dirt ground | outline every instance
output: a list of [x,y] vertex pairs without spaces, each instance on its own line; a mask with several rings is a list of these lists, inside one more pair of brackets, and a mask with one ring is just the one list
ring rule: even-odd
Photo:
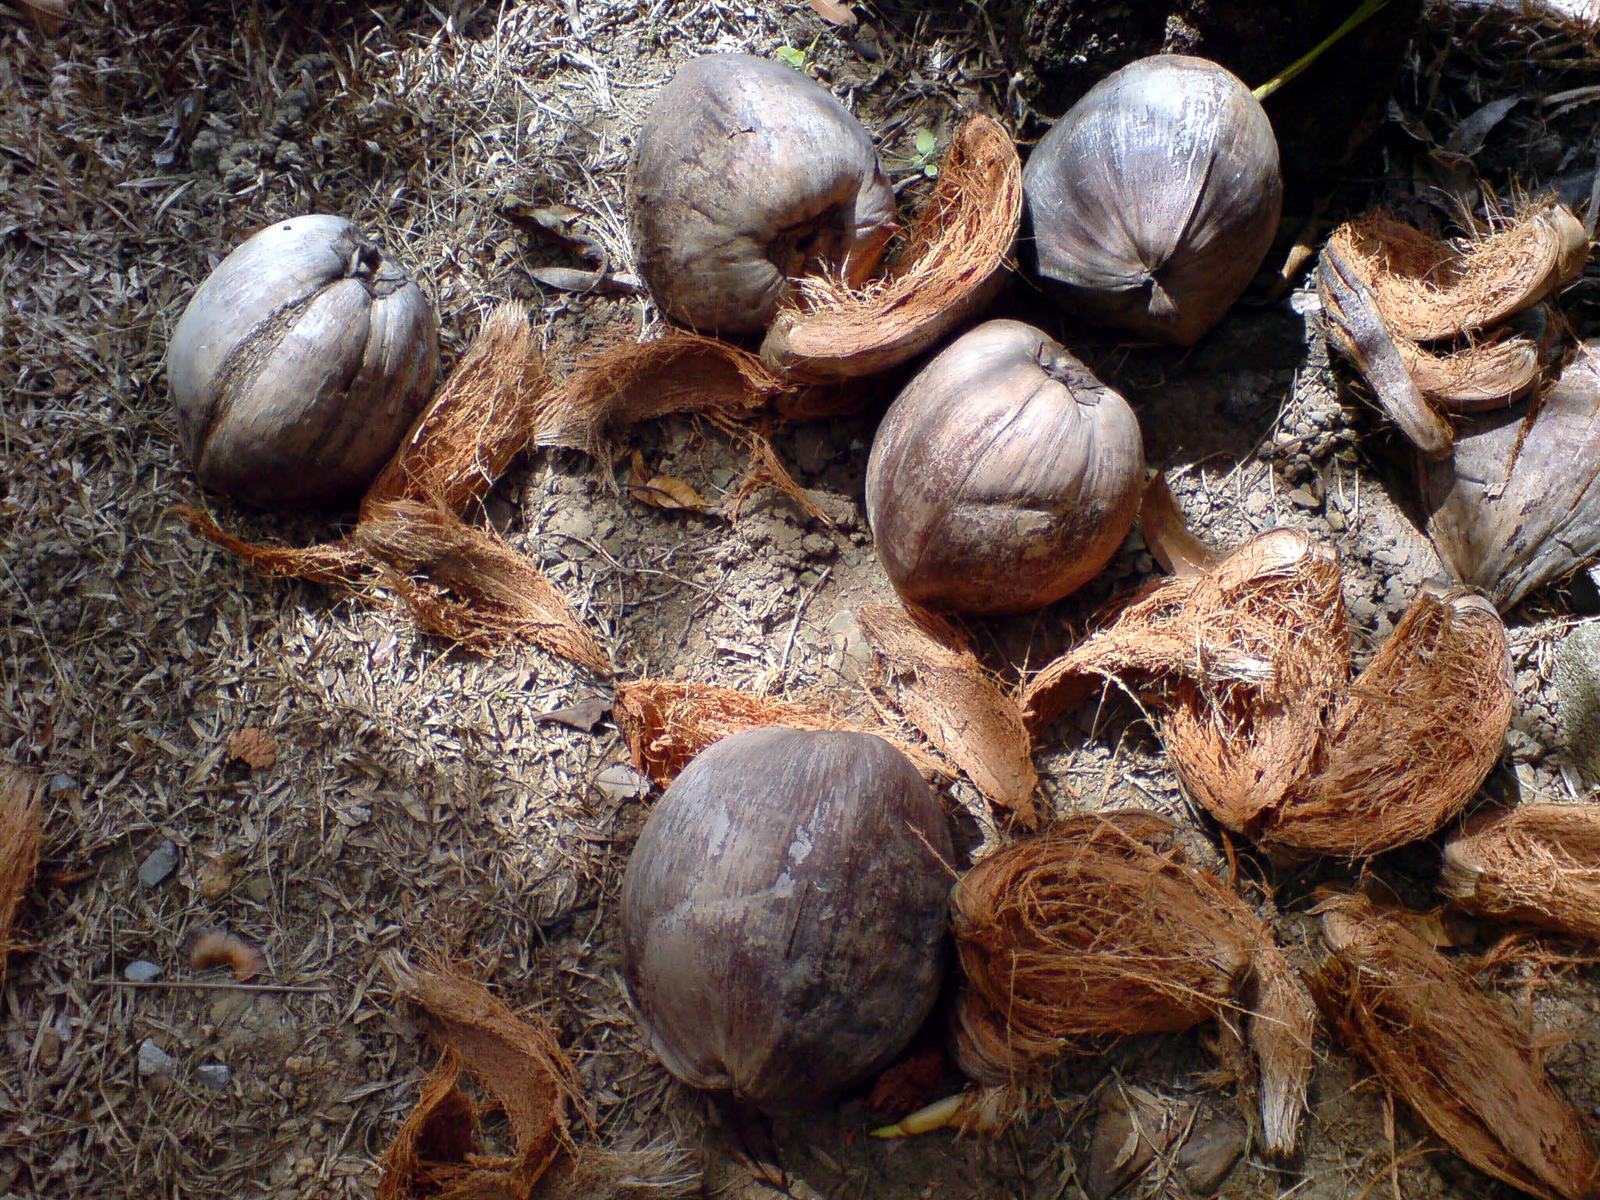
[[[730,1159],[702,1104],[648,1056],[621,994],[616,916],[618,881],[649,803],[609,718],[583,732],[542,715],[608,692],[584,672],[529,648],[487,659],[418,636],[398,611],[260,577],[189,533],[169,510],[200,498],[179,451],[160,358],[189,292],[228,249],[263,223],[309,209],[347,214],[402,257],[438,304],[447,363],[501,299],[526,299],[553,354],[570,357],[601,330],[649,333],[658,321],[645,299],[542,288],[531,268],[585,265],[517,220],[542,202],[575,205],[614,264],[628,262],[620,189],[633,133],[653,92],[685,58],[706,50],[791,51],[862,116],[906,198],[919,187],[914,134],[948,135],[963,107],[989,105],[1028,139],[1043,127],[1014,89],[983,5],[873,10],[869,31],[848,39],[802,4],[659,0],[278,6],[80,1],[70,26],[50,37],[0,7],[0,753],[47,776],[46,847],[0,1004],[0,1197],[370,1196],[380,1156],[434,1056],[392,994],[386,955],[448,954],[554,1022],[578,1064],[596,1119],[581,1135],[610,1145],[677,1144],[703,1166],[708,1195],[770,1195]],[[783,429],[776,446],[832,526],[767,493],[728,516],[742,455],[710,427],[669,419],[629,435],[651,469],[684,478],[714,502],[709,515],[666,513],[631,501],[606,468],[572,452],[530,458],[496,488],[484,515],[575,601],[626,677],[665,676],[864,705],[859,604],[891,598],[861,515],[864,461],[891,379],[860,417]],[[1067,327],[1020,283],[1000,307],[1060,332],[1141,414],[1151,464],[1177,470],[1176,492],[1195,527],[1219,545],[1280,523],[1312,530],[1342,552],[1354,634],[1363,660],[1439,563],[1403,510],[1408,467],[1378,420],[1329,363],[1303,273],[1276,298],[1263,281],[1219,330],[1189,355],[1128,348]],[[1545,98],[1600,83],[1594,46],[1441,8],[1429,13],[1382,129],[1329,193],[1312,235],[1375,199],[1435,221],[1520,189],[1555,186],[1587,205],[1597,162],[1593,104]],[[1229,1112],[1234,1092],[1193,1035],[1135,1040],[1060,1069],[1050,1103],[992,1143],[938,1136],[888,1145],[862,1136],[877,1119],[860,1099],[775,1129],[796,1196],[1072,1198],[1101,1093],[1124,1082]],[[1304,1158],[1285,1169],[1250,1150],[1221,1187],[1228,1197],[1491,1197],[1504,1191],[1439,1149],[1353,1062],[1322,1042]],[[1056,811],[1138,804],[1201,828],[1137,710],[1114,697],[1062,720],[1037,756],[1043,800]],[[1600,611],[1595,585],[1583,578],[1511,614],[1519,709],[1491,794],[1566,798],[1585,793],[1555,721],[1551,655],[1566,630]],[[1555,1041],[1549,1070],[1582,1111],[1600,1116],[1600,971],[1588,963],[1522,960],[1483,978]],[[1156,572],[1136,535],[1086,592],[1040,615],[972,626],[990,665],[1011,671],[1059,652],[1103,602]],[[1310,892],[1351,869],[1246,859],[1248,889],[1298,955],[1315,957]],[[276,992],[189,988],[188,939],[218,926],[262,947]],[[224,523],[257,536],[309,541],[331,527],[209,504]],[[1373,868],[1403,893],[1424,896],[1437,851],[1425,845],[1388,856]],[[969,783],[948,790],[969,842],[1002,836]],[[276,740],[276,762],[255,770],[229,756],[228,739],[248,727]],[[1600,332],[1594,267],[1563,301],[1580,333]],[[139,868],[170,841],[177,869],[149,886]],[[124,987],[129,964],[158,965],[155,987]],[[1487,101],[1515,96],[1509,113],[1463,125]],[[1289,212],[1274,265],[1311,213]]]

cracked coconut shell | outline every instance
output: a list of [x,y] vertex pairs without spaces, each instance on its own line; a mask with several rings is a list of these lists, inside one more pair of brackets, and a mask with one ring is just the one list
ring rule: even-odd
[[1276,234],[1283,195],[1277,143],[1265,111],[1243,83],[1217,63],[1184,55],[1158,55],[1132,62],[1101,81],[1070,109],[1036,146],[1023,171],[1026,220],[1031,223],[1036,271],[1051,292],[1067,310],[1115,329],[1164,342],[1192,345],[1222,318],[1253,277]]
[[932,1008],[943,976],[945,915],[953,852],[944,813],[913,765],[887,742],[869,734],[772,727],[729,735],[693,760],[656,804],[628,863],[621,894],[624,978],[631,1001],[657,1055],[678,1079],[772,1111],[813,1107],[874,1076],[904,1048]]
[[641,129],[628,180],[628,212],[637,265],[659,307],[672,319],[707,333],[746,334],[765,330],[795,280],[811,275],[835,275],[851,287],[864,283],[877,267],[894,228],[896,205],[869,135],[850,112],[815,81],[785,65],[743,54],[710,54],[687,62],[658,95]]
[[1133,526],[1144,484],[1143,448],[1137,420],[1122,397],[1100,381],[1063,347],[1038,330],[1016,321],[998,320],[982,324],[948,346],[908,383],[882,420],[870,454],[866,482],[866,512],[881,562],[903,600],[926,608],[984,614],[1028,611],[1061,599],[1098,574]]
[[259,507],[329,505],[357,498],[384,466],[432,392],[439,361],[433,308],[415,283],[346,219],[329,215],[308,215],[279,222],[258,232],[228,255],[196,292],[175,328],[165,363],[182,443],[202,486]]

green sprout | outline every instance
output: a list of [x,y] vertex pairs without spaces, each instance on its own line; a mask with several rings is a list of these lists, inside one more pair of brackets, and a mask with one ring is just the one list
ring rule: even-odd
[[921,128],[915,132],[913,142],[915,152],[910,164],[912,169],[921,173],[928,178],[936,178],[939,171],[938,165],[931,160],[937,146],[936,136],[929,129]]

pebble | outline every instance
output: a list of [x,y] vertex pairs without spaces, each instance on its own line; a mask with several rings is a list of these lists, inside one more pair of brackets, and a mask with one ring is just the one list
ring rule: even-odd
[[169,839],[161,842],[143,861],[138,870],[138,880],[144,887],[153,888],[165,881],[175,870],[178,864],[178,850],[174,842]]
[[1308,509],[1313,509],[1319,506],[1321,502],[1312,492],[1305,488],[1298,487],[1288,491],[1288,499],[1297,506]]
[[204,1063],[197,1068],[196,1073],[201,1083],[215,1090],[223,1090],[228,1086],[231,1080],[231,1070],[225,1063]]
[[124,978],[131,982],[140,983],[151,982],[159,977],[163,971],[159,964],[146,960],[134,960],[126,965],[124,969]]
[[138,1056],[138,1074],[143,1075],[170,1075],[177,1066],[176,1060],[151,1039],[146,1039],[139,1045]]

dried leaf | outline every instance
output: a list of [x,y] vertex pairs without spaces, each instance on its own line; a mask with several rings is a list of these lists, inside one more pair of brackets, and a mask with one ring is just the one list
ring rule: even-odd
[[913,222],[905,245],[885,278],[852,292],[824,280],[803,280],[794,307],[780,312],[763,341],[762,359],[791,378],[827,381],[874,374],[910,360],[974,316],[991,301],[1002,282],[1020,225],[1022,208],[1021,165],[1012,139],[994,119],[975,113],[956,131],[939,172],[936,188]]
[[1439,888],[1454,904],[1481,916],[1527,923],[1600,941],[1600,804],[1563,805],[1530,803],[1476,822],[1446,843]]
[[948,767],[919,748],[910,746],[883,727],[865,727],[842,718],[825,705],[782,700],[709,685],[645,679],[619,685],[614,704],[614,716],[626,740],[632,762],[659,786],[666,787],[697,754],[721,738],[743,730],[777,725],[800,729],[843,730],[871,733],[887,740],[908,757],[925,776],[949,775]]
[[901,608],[875,604],[862,606],[856,616],[878,663],[879,685],[893,690],[902,711],[942,754],[962,770],[991,803],[1012,813],[1020,824],[1034,828],[1039,820],[1034,798],[1038,779],[1031,760],[1031,742],[1019,704],[990,677],[952,626],[928,613],[912,614]]
[[[465,1200],[498,1197],[527,1200],[568,1143],[568,1107],[583,1107],[578,1077],[548,1024],[516,1015],[480,984],[452,972],[402,971],[399,993],[420,1006],[429,1017],[430,1033],[444,1053],[438,1068],[426,1083],[420,1101],[381,1160],[378,1200]],[[487,1092],[509,1121],[517,1152],[506,1157],[477,1152],[479,1108],[460,1091],[460,1074],[464,1067]]]
[[704,512],[709,506],[693,487],[682,480],[669,476],[652,474],[647,470],[641,453],[636,450],[631,458],[628,493],[636,500],[659,509]]
[[535,719],[540,722],[555,722],[583,732],[592,732],[612,709],[612,702],[596,696],[579,701],[575,704],[538,714]]
[[228,743],[228,751],[230,758],[243,762],[253,769],[269,769],[275,764],[278,754],[278,744],[275,738],[265,731],[255,727],[245,727],[231,736]]
[[849,6],[836,0],[806,0],[806,2],[816,13],[829,22],[847,29],[854,28],[858,22],[856,15]]
[[586,294],[597,291],[633,295],[643,294],[644,285],[638,277],[628,273],[571,268],[558,266],[530,267],[529,274],[539,284],[557,290]]
[[1509,611],[1538,588],[1565,578],[1600,557],[1600,353],[1600,340],[1584,343],[1548,394],[1517,408],[1471,420],[1458,435],[1455,453],[1449,461],[1421,464],[1417,477],[1427,532],[1441,558],[1460,581],[1486,590],[1500,611]]
[[189,952],[191,966],[198,971],[218,966],[229,967],[237,980],[246,981],[254,978],[267,968],[265,957],[257,947],[236,936],[221,930],[205,930],[192,941]]
[[0,763],[0,988],[4,983],[8,955],[19,946],[13,939],[18,914],[37,867],[42,829],[40,806],[41,781],[37,776],[19,767]]
[[1536,1046],[1527,1033],[1461,971],[1401,925],[1378,914],[1364,898],[1348,896],[1323,905],[1323,935],[1332,953],[1312,985],[1325,1019],[1347,1049],[1361,1057],[1440,1139],[1478,1169],[1544,1200],[1590,1200],[1600,1182],[1600,1164],[1581,1115],[1554,1091],[1544,1074]]

